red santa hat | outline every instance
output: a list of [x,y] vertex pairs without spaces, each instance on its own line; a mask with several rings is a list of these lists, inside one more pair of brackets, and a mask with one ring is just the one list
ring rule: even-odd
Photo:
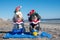
[[34,13],[35,11],[36,10],[31,10],[31,13]]
[[31,10],[28,15],[28,16],[32,15],[35,11],[36,10]]
[[21,10],[19,9],[23,6],[17,6],[16,9],[16,11]]

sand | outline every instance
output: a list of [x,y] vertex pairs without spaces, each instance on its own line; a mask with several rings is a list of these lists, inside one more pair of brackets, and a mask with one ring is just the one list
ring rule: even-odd
[[[60,24],[58,23],[40,23],[40,27],[42,28],[42,31],[45,31],[52,34],[54,37],[52,39],[44,38],[40,39],[43,40],[60,40]],[[9,22],[3,23],[5,22],[1,23],[0,21],[0,31],[11,31],[13,27],[13,23],[11,22],[7,23]],[[4,33],[0,33],[0,40],[39,40],[37,38],[33,39],[32,38],[30,39],[27,38],[23,39],[25,38],[21,39],[17,39],[19,38],[15,39],[11,39],[13,38],[8,39],[4,39],[1,37],[5,34]],[[30,31],[28,29],[29,27],[29,23],[24,23],[25,25],[26,31]]]

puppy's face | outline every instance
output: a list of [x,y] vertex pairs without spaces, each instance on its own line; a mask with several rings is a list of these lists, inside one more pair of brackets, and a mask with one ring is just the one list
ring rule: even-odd
[[19,16],[18,14],[17,17],[18,20],[22,20]]
[[33,20],[37,20],[38,19],[37,16],[33,16],[32,19]]

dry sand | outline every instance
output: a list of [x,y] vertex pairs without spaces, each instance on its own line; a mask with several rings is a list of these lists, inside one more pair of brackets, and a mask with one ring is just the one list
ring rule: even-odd
[[[60,24],[58,23],[40,23],[40,25],[42,29],[42,31],[45,31],[52,34],[56,36],[56,38],[49,39],[47,38],[43,38],[40,40],[60,40]],[[11,22],[0,22],[0,31],[11,31],[13,27],[13,23]],[[39,40],[37,38],[35,39],[31,39],[33,38],[29,39],[28,38],[22,39],[17,39],[19,38],[15,39],[11,39],[13,38],[7,39],[5,39],[1,38],[4,34],[2,33],[0,33],[0,40]],[[30,31],[28,30],[29,26],[29,23],[24,23],[25,25],[26,31]]]

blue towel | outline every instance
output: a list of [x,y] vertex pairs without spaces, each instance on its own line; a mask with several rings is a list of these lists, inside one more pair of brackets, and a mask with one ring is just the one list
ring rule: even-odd
[[16,34],[7,33],[2,37],[7,38],[39,38],[37,37],[44,38],[42,37],[52,38],[52,35],[46,32],[42,32],[41,35],[37,36],[34,36],[29,33],[30,32],[26,32],[22,35],[23,34],[19,34],[15,33]]
[[46,32],[42,32],[40,36],[43,37],[52,38],[52,35]]

